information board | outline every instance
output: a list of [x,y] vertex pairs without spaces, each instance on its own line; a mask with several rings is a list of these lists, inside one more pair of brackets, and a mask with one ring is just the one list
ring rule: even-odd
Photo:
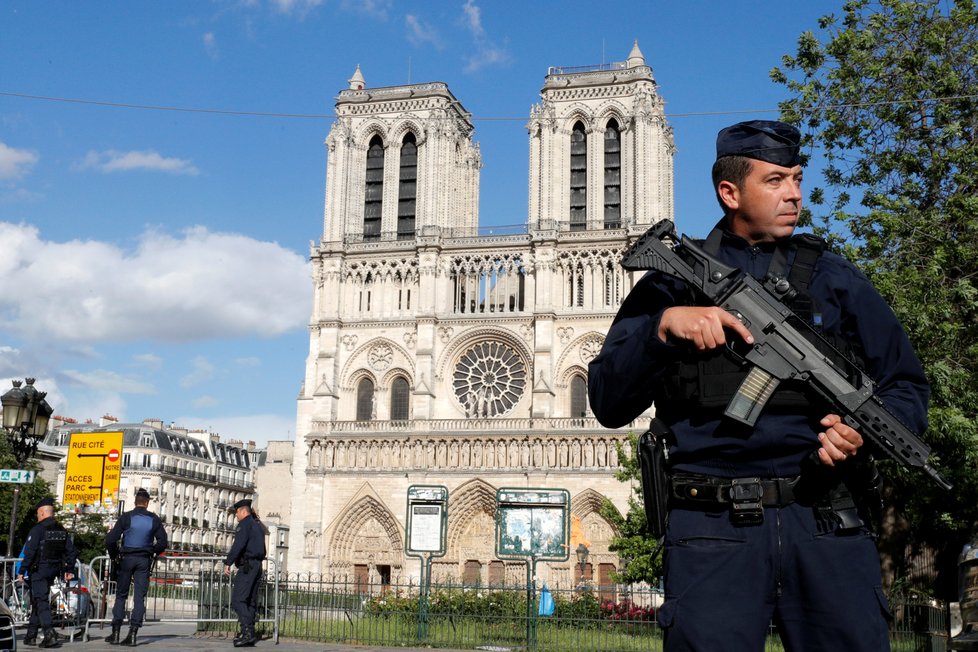
[[443,486],[413,485],[408,488],[405,554],[409,556],[421,556],[426,554],[435,557],[444,556],[446,549],[448,489]]
[[87,432],[85,433],[72,433],[68,447],[64,488],[61,502],[66,509],[84,512],[110,512],[117,507],[119,499],[119,488],[122,462],[123,432]]
[[496,555],[500,558],[518,559],[531,557],[541,561],[563,561],[569,559],[570,499],[569,492],[561,489],[536,489],[502,488],[497,491],[496,502]]

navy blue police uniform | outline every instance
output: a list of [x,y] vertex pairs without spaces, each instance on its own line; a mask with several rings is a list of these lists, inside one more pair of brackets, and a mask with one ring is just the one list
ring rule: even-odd
[[[253,514],[249,513],[246,517],[240,520],[236,528],[234,541],[225,561],[225,566],[234,565],[237,569],[232,588],[231,605],[237,614],[241,629],[241,636],[235,639],[235,646],[252,645],[257,639],[254,629],[257,612],[257,600],[263,561],[266,555],[265,536],[265,529]],[[250,511],[252,500],[244,499],[234,504],[232,509],[236,510],[245,507]]]
[[[123,513],[106,536],[106,544],[109,555],[118,565],[116,597],[112,612],[112,632],[108,642],[135,645],[136,631],[142,626],[145,615],[145,603],[153,559],[167,549],[168,541],[167,534],[160,518],[144,506],[137,506],[132,510]],[[129,619],[130,633],[125,640],[119,642],[118,637],[125,615],[125,610],[130,590],[130,582],[133,589],[133,604]],[[149,493],[140,488],[136,495],[137,499],[149,501]]]
[[[25,638],[26,643],[31,644],[35,641],[39,628],[43,630],[44,636],[41,642],[41,647],[51,647],[57,645],[57,638],[54,632],[50,604],[50,589],[55,577],[67,573],[73,573],[76,560],[76,551],[72,538],[65,529],[52,515],[38,522],[30,531],[24,549],[24,554],[21,568],[26,569],[30,588],[32,609]],[[45,497],[35,507],[35,511],[43,506],[54,506],[54,499]]]
[[[661,341],[657,332],[665,309],[692,304],[693,296],[682,282],[652,270],[639,281],[623,302],[600,352],[589,365],[589,398],[595,415],[605,427],[622,427],[654,404],[656,416],[669,428],[668,445],[671,486],[668,523],[664,543],[665,601],[657,616],[664,631],[666,652],[685,650],[763,651],[769,624],[775,622],[787,650],[845,650],[849,652],[889,650],[887,604],[881,585],[880,562],[868,512],[874,500],[874,470],[865,445],[855,458],[829,467],[817,461],[819,422],[831,409],[789,385],[773,397],[752,429],[722,417],[723,409],[745,373],[724,349],[699,354],[683,341]],[[808,257],[802,235],[769,244],[753,245],[729,231],[724,217],[703,245],[718,259],[762,280],[776,266],[807,284],[796,313],[835,344],[856,357],[878,385],[878,395],[889,410],[918,434],[926,429],[929,386],[907,336],[890,308],[864,275],[843,258],[827,251]],[[797,131],[787,125],[757,120],[741,129],[742,142],[718,142],[718,159],[725,151],[786,166],[797,165]],[[759,478],[765,497],[756,519],[739,518],[727,496],[735,481]],[[784,133],[794,149],[791,160],[747,150],[784,145]],[[803,257],[810,269],[800,272]]]

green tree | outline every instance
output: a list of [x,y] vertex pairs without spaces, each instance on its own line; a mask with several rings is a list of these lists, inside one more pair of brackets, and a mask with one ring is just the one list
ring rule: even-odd
[[[14,487],[20,487],[13,551],[16,556],[24,543],[29,531],[37,521],[34,507],[43,497],[52,495],[50,484],[37,474],[33,483],[18,485],[7,483],[0,484],[0,512],[3,516],[0,520],[0,555],[6,555],[8,545],[10,518],[13,508]],[[0,431],[0,468],[9,469],[18,468],[17,463],[6,434]],[[41,466],[32,458],[22,468],[39,472]]]
[[623,516],[611,502],[606,500],[600,509],[601,515],[614,525],[620,534],[612,539],[608,549],[618,554],[623,563],[621,568],[616,574],[616,580],[622,582],[647,582],[653,586],[658,584],[661,573],[661,556],[657,554],[658,543],[646,533],[646,519],[642,500],[638,454],[638,436],[630,432],[628,448],[617,443],[618,460],[621,468],[615,472],[615,477],[618,481],[629,484],[633,490],[628,500],[628,512]]
[[111,525],[107,520],[114,522],[115,518],[103,516],[99,514],[80,514],[60,513],[57,517],[58,521],[72,534],[78,560],[84,563],[90,563],[93,558],[107,554],[105,540],[108,529]]
[[906,327],[933,386],[926,437],[944,474],[956,487],[945,493],[919,473],[909,473],[887,464],[887,504],[881,540],[885,578],[888,584],[908,575],[904,550],[927,544],[938,551],[939,594],[954,595],[955,556],[974,532],[978,516],[978,364],[978,220],[978,14],[973,0],[855,0],[845,3],[841,15],[820,18],[819,33],[805,32],[799,39],[797,52],[771,71],[772,80],[785,85],[793,97],[781,104],[782,119],[801,125],[813,150],[825,156],[824,184],[811,192],[817,227],[846,243],[842,251],[868,275]]

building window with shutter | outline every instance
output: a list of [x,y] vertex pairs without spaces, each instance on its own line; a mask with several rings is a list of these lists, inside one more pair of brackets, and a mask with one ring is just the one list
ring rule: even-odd
[[384,147],[380,136],[374,136],[370,141],[367,152],[363,240],[379,240],[381,233],[382,206],[384,171]]
[[574,124],[571,135],[570,164],[570,212],[569,219],[571,231],[586,230],[587,214],[587,136],[583,123],[579,121]]
[[417,183],[417,167],[418,151],[414,134],[409,132],[405,136],[401,146],[399,175],[398,198],[397,240],[413,239],[415,235]]
[[606,127],[604,141],[604,229],[616,229],[621,227],[621,139],[618,124],[613,118]]

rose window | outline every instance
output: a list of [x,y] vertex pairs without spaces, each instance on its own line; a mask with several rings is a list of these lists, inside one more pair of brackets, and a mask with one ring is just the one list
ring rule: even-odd
[[491,417],[504,414],[512,409],[523,395],[526,384],[526,366],[514,350],[505,344],[498,342],[482,342],[474,346],[464,353],[456,365],[453,383],[456,397],[464,409],[467,417]]

